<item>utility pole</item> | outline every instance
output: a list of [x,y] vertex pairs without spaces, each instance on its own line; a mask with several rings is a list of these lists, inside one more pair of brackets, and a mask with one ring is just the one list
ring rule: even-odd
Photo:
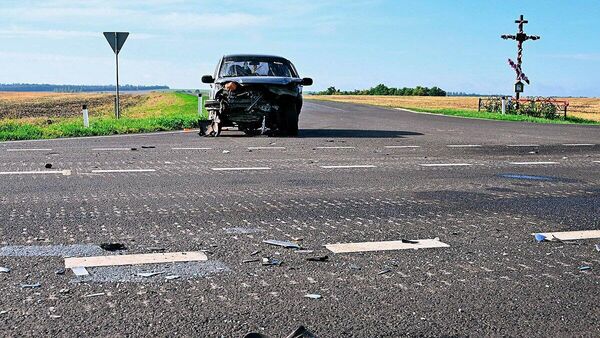
[[528,24],[528,21],[524,19],[524,15],[520,15],[519,19],[514,22],[518,24],[518,31],[516,35],[501,35],[501,38],[506,40],[511,39],[517,41],[517,62],[515,63],[510,59],[508,60],[509,64],[515,71],[517,73],[515,86],[516,102],[517,108],[519,104],[518,101],[524,86],[522,80],[529,84],[529,80],[522,70],[522,65],[523,43],[528,40],[537,40],[541,38],[539,36],[527,35],[524,31],[524,24]]
[[119,74],[118,59],[118,55],[124,44],[129,34],[128,32],[103,32],[104,36],[113,50],[115,54],[116,66],[116,86],[115,109],[115,115],[116,119],[120,119],[119,94]]

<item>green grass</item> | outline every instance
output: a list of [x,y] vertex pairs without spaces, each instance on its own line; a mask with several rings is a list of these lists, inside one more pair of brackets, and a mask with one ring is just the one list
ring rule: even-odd
[[[110,116],[90,117],[90,128],[84,128],[82,118],[52,118],[52,124],[25,122],[17,119],[7,120],[0,120],[0,141],[13,140],[48,139],[54,138],[107,135],[150,132],[177,130],[196,127],[199,117],[197,111],[198,100],[196,96],[183,93],[162,93],[157,96],[148,98],[139,105],[125,109],[122,113],[122,117],[118,120]],[[205,117],[208,112],[204,111]]]
[[600,122],[574,117],[567,116],[566,119],[549,119],[537,117],[533,117],[524,115],[517,115],[496,113],[482,112],[473,110],[451,109],[427,109],[404,107],[407,109],[419,112],[424,112],[444,115],[493,120],[513,121],[524,122],[542,123],[561,124],[579,124],[600,125]]

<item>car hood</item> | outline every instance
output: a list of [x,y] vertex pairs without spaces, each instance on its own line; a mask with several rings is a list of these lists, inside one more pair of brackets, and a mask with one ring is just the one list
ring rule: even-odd
[[258,76],[245,76],[243,77],[225,77],[217,79],[214,83],[222,84],[228,82],[236,82],[242,85],[253,84],[276,85],[287,85],[291,83],[301,83],[302,79],[298,78],[284,77]]

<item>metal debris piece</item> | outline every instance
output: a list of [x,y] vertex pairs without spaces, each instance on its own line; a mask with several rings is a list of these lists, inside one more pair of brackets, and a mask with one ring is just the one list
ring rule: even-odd
[[325,262],[329,260],[329,258],[326,254],[325,256],[321,256],[311,257],[307,258],[307,261],[321,262]]
[[49,317],[53,319],[58,319],[62,317],[59,315],[50,315]]
[[127,250],[127,248],[124,244],[120,243],[101,243],[100,246],[103,250],[110,251],[116,251],[123,250]]
[[301,249],[301,247],[297,244],[289,241],[277,240],[263,240],[263,243],[272,245],[284,247],[286,248]]
[[40,283],[35,283],[33,284],[21,284],[21,288],[25,289],[32,288],[30,289],[42,287]]
[[144,277],[152,277],[158,275],[166,273],[164,272],[166,271],[163,271],[159,272],[143,272],[137,273],[137,276]]
[[1,312],[0,310],[0,315],[2,315],[8,313],[8,311],[6,310],[2,310]]
[[322,297],[321,295],[317,294],[306,294],[304,297],[312,299],[321,299]]
[[389,273],[393,270],[389,269],[385,269],[383,270],[378,272],[377,275],[381,275]]
[[276,259],[268,257],[263,257],[262,260],[262,265],[268,266],[271,265],[279,266],[280,265],[284,262],[283,261]]
[[52,164],[50,163],[46,163],[45,166],[46,169],[51,169],[52,168]]
[[79,277],[84,276],[88,276],[89,274],[89,273],[85,267],[73,267],[71,269],[74,274]]
[[257,250],[253,252],[249,255],[252,256],[253,256],[261,252],[261,250]]
[[0,267],[0,273],[10,273],[11,269],[6,267]]
[[83,297],[88,298],[93,297],[102,296],[106,295],[105,292],[99,292],[101,293],[96,293],[84,295]]
[[66,288],[62,288],[64,289],[60,289],[59,292],[59,293],[63,294],[71,292],[70,291],[70,289]]
[[595,247],[596,251],[600,252],[600,244],[596,244]]
[[255,258],[253,259],[247,259],[242,261],[242,263],[246,263],[257,262],[261,260],[259,258]]
[[171,280],[178,279],[181,277],[178,275],[169,275],[165,276],[166,281],[167,280]]
[[57,275],[64,275],[66,271],[66,269],[62,268],[60,268],[56,270],[55,273]]
[[535,236],[535,241],[539,243],[547,240],[545,235],[538,233],[537,233],[533,236]]
[[228,150],[223,150],[222,152],[223,154],[227,154],[231,152]]
[[291,239],[294,241],[298,242],[299,241],[303,241],[304,238],[302,237],[292,237]]
[[356,264],[353,264],[353,263],[349,265],[349,268],[352,270],[361,270],[361,267]]
[[579,269],[581,271],[585,271],[593,269],[589,266],[580,266]]

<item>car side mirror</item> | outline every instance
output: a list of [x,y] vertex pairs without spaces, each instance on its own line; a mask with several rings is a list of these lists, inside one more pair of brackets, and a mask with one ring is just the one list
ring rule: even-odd
[[311,86],[313,84],[313,80],[310,78],[303,78],[301,82],[302,85],[305,86]]
[[201,79],[202,83],[206,83],[211,84],[209,83],[214,83],[215,80],[214,79],[211,75],[203,75]]

